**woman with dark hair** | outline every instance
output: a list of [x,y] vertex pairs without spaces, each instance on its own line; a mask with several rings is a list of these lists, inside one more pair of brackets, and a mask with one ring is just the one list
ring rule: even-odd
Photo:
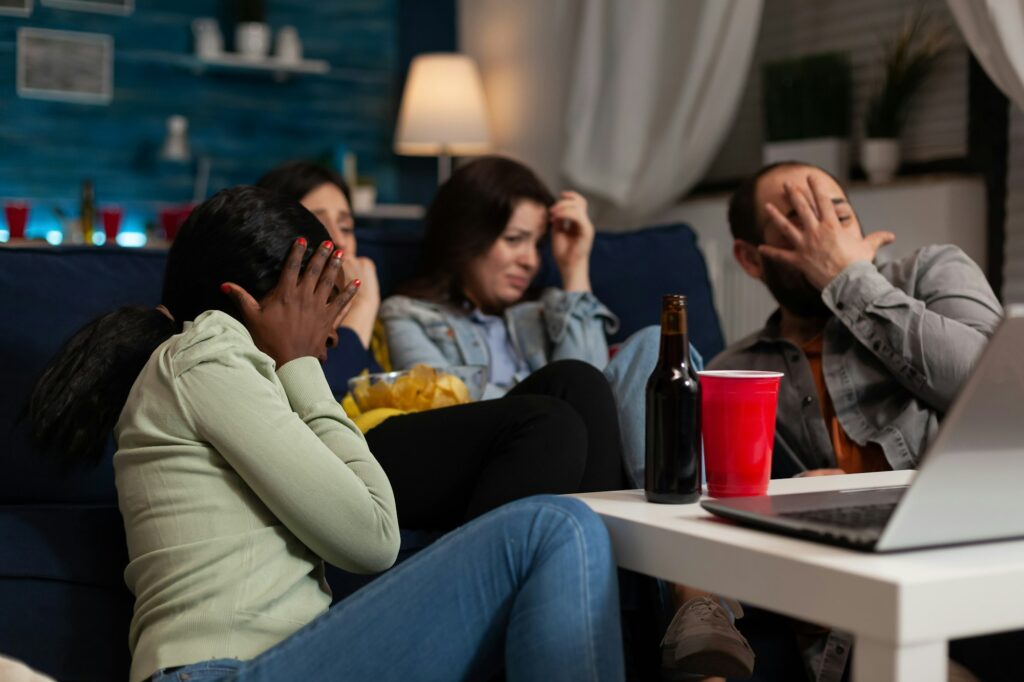
[[[492,372],[487,394],[495,398],[529,383],[553,361],[573,358],[604,370],[615,397],[629,482],[636,488],[644,485],[645,386],[659,356],[660,330],[654,325],[632,335],[610,361],[605,333],[618,325],[615,316],[592,293],[588,263],[595,233],[584,198],[576,192],[562,192],[557,199],[533,171],[511,159],[491,155],[461,166],[438,191],[426,215],[423,258],[419,275],[383,303],[380,314],[386,328],[390,356],[397,369],[417,364],[486,364]],[[711,594],[676,585],[677,612],[662,646],[666,667],[687,672],[739,676],[752,673],[753,654],[744,638],[732,625],[730,615]],[[563,286],[536,292],[532,285],[540,266],[539,245],[547,239]],[[700,370],[703,361],[691,345],[693,364]]]
[[[448,530],[506,502],[535,494],[587,492],[622,488],[622,455],[614,402],[609,385],[600,372],[582,362],[556,362],[502,399],[390,417],[365,433],[369,446],[391,482],[404,529]],[[258,186],[300,203],[320,220],[333,238],[343,237],[347,245],[346,262],[357,248],[346,184],[336,172],[309,161],[292,161],[276,167],[258,180]],[[346,393],[348,380],[364,370],[381,371],[358,330],[345,327],[369,287],[364,279],[346,317],[340,321],[337,344],[328,350],[323,370],[336,396]],[[371,287],[373,316],[379,300],[374,274]],[[376,272],[372,262],[364,258],[361,273]],[[363,331],[372,329],[372,319]]]
[[[320,220],[336,246],[345,253],[344,270],[348,278],[361,280],[359,295],[354,299],[339,326],[339,348],[344,349],[346,370],[348,362],[365,363],[350,372],[353,376],[367,366],[372,367],[371,371],[380,371],[369,352],[381,299],[375,263],[371,259],[359,256],[349,187],[339,173],[321,164],[302,160],[297,160],[280,164],[259,179],[256,185],[300,203]],[[332,364],[336,367],[343,363],[336,359]]]
[[[381,311],[393,365],[401,369],[416,364],[486,364],[491,370],[487,396],[501,396],[555,360],[578,359],[605,371],[617,399],[630,483],[643,486],[644,393],[646,381],[656,362],[661,332],[656,325],[640,331],[624,343],[610,364],[606,334],[618,325],[616,317],[592,292],[588,266],[595,230],[587,214],[586,199],[574,192],[562,192],[558,200],[529,168],[513,160],[494,156],[478,159],[458,169],[439,190],[426,214],[423,253],[419,274],[383,303]],[[547,239],[563,285],[538,291],[532,283],[540,268],[540,245]],[[703,365],[699,354],[691,346],[691,355],[698,370]]]
[[503,665],[509,680],[614,680],[623,677],[615,574],[604,526],[581,502],[565,498],[537,497],[509,504],[459,529],[331,609],[323,577],[323,561],[357,572],[377,572],[393,564],[398,548],[398,526],[391,486],[363,438],[333,397],[320,366],[336,339],[335,322],[358,285],[338,286],[342,260],[319,221],[301,206],[256,188],[236,188],[219,193],[192,211],[170,250],[159,309],[123,308],[102,316],[75,334],[49,365],[30,398],[34,437],[74,461],[96,460],[112,430],[118,444],[113,464],[130,559],[124,577],[136,598],[129,642],[133,656],[130,680],[486,679]]

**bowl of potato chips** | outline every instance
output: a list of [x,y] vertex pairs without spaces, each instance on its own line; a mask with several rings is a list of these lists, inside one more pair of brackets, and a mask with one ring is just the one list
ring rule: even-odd
[[486,386],[488,375],[487,367],[482,365],[459,365],[435,368],[420,363],[407,370],[361,375],[349,380],[348,387],[358,409],[363,412],[379,408],[389,408],[410,412],[428,410],[471,402],[480,399]]

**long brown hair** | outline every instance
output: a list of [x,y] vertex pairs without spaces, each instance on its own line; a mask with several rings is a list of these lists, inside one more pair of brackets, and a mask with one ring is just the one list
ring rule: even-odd
[[469,263],[489,250],[505,229],[515,207],[521,200],[531,200],[549,208],[556,199],[540,178],[525,165],[506,157],[490,156],[481,158],[459,168],[439,189],[427,212],[424,223],[425,231],[421,262],[417,276],[398,288],[400,294],[433,301],[460,301],[464,298],[462,275]]

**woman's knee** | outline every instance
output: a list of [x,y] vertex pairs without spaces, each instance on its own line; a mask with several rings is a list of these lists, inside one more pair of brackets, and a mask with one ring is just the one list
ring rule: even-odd
[[585,549],[587,553],[606,554],[610,555],[610,542],[606,527],[600,517],[582,501],[573,497],[549,495],[539,495],[514,502],[505,506],[509,511],[527,522],[524,526],[529,537],[537,539],[555,540],[559,545],[563,542],[575,542]]
[[573,437],[582,436],[585,440],[586,434],[585,425],[576,410],[562,398],[538,394],[508,396],[504,398],[507,413],[515,416],[518,421],[528,422],[535,428],[554,435],[560,431]]
[[549,450],[558,452],[560,457],[569,457],[583,462],[586,457],[588,438],[588,433],[586,425],[579,413],[567,402],[559,398],[543,395],[519,395],[504,397],[507,413],[513,417],[518,429],[530,431],[531,438]]
[[595,391],[602,393],[610,391],[608,380],[603,372],[587,362],[571,359],[551,362],[545,369],[553,373],[564,386],[587,392]]

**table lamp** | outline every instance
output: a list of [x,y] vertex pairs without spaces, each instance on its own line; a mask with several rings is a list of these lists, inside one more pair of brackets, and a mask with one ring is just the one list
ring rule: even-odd
[[455,53],[431,53],[418,56],[412,61],[402,98],[394,146],[395,152],[402,155],[419,156],[438,156],[438,180],[441,185],[451,174],[451,156],[483,154],[490,150],[490,135],[482,83],[476,64],[469,56]]

